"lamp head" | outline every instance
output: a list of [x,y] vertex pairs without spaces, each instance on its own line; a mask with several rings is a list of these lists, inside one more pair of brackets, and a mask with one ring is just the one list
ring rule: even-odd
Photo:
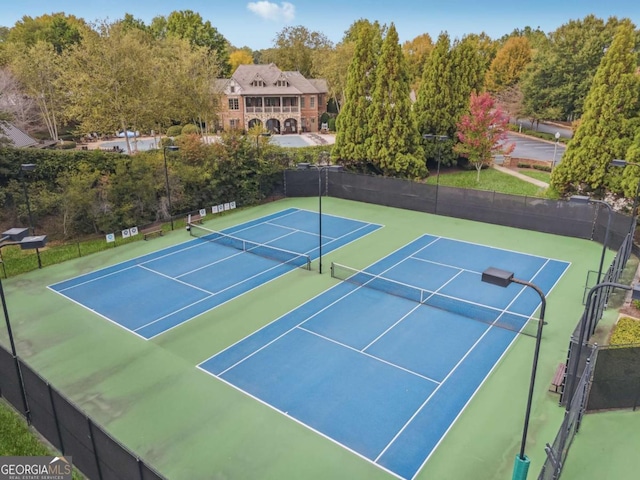
[[574,203],[587,204],[591,202],[591,198],[588,196],[578,195],[574,195],[568,198],[571,203]]
[[484,282],[502,287],[507,287],[512,281],[514,277],[514,273],[492,267],[488,267],[482,274],[481,280]]
[[47,241],[47,235],[41,235],[39,236],[28,236],[23,238],[19,243],[21,250],[37,249],[42,248],[46,245]]

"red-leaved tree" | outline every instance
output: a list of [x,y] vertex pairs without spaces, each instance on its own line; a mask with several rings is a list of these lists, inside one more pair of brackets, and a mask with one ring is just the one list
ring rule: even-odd
[[507,144],[508,118],[488,93],[476,94],[472,92],[470,100],[470,108],[469,113],[462,116],[457,126],[457,135],[460,142],[454,147],[454,151],[469,160],[475,167],[477,171],[477,182],[480,178],[480,172],[483,166],[490,164],[494,154],[511,154],[516,144]]

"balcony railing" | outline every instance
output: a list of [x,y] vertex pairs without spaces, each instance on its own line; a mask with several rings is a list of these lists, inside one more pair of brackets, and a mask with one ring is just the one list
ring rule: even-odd
[[299,113],[300,111],[299,106],[286,106],[282,107],[278,106],[269,106],[265,107],[245,107],[245,112],[248,113]]

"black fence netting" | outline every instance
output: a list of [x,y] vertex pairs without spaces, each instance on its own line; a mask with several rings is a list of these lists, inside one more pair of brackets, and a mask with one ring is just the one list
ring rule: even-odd
[[287,197],[326,195],[344,199],[442,215],[566,236],[596,240],[603,244],[609,226],[608,247],[618,249],[629,231],[630,218],[616,212],[611,212],[597,204],[584,204],[476,190],[441,186],[401,179],[336,171],[310,169],[306,170],[289,170],[285,172],[285,193]]
[[599,347],[591,388],[587,405],[587,411],[629,408],[636,409],[640,404],[640,345],[632,345],[628,346],[617,346]]
[[19,411],[23,414],[25,414],[21,392],[21,387],[15,361],[10,353],[3,348],[0,348],[0,394]]
[[20,369],[22,375],[27,408],[24,405],[22,386],[13,357],[4,347],[0,346],[0,394],[19,412],[27,418],[35,429],[63,454],[72,456],[74,465],[88,478],[102,480],[136,479],[145,480],[163,480],[162,476],[133,453],[115,440],[80,409],[55,389],[24,362],[20,361]]
[[546,443],[545,450],[547,456],[537,480],[556,480],[559,478],[569,450],[575,435],[579,430],[583,415],[584,415],[589,386],[589,382],[592,372],[592,364],[590,359],[593,358],[593,349],[590,347],[584,349],[588,351],[587,357],[590,358],[586,362],[583,374],[580,378],[569,408],[567,409],[561,426],[556,436],[552,445]]
[[[599,321],[602,317],[614,288],[610,286],[604,286],[594,289],[590,296],[586,295],[589,305],[585,305],[585,309],[570,338],[567,356],[567,366],[565,380],[561,390],[560,404],[564,406],[571,395],[571,391],[580,376],[586,361],[585,348],[580,348],[580,337],[582,333],[584,343],[588,342],[596,330]],[[619,281],[631,252],[633,237],[628,233],[614,259],[604,274],[601,283],[615,283]]]
[[91,438],[91,434],[87,417],[65,398],[61,394],[54,390],[52,395],[58,420],[60,427],[60,433],[64,447],[64,454],[72,455],[74,464],[81,471],[90,478],[101,478],[95,456]]
[[27,365],[23,363],[22,368],[23,375],[30,413],[31,424],[52,444],[61,452],[65,451],[61,436],[59,430],[59,426],[56,422],[57,417],[53,403],[53,393],[49,385],[45,382]]

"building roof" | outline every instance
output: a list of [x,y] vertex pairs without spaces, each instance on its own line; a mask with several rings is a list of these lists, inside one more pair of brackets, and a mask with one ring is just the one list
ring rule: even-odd
[[[233,74],[231,80],[226,80],[227,84],[223,84],[220,80],[216,81],[216,86],[224,88],[234,82],[240,89],[235,92],[244,95],[286,95],[319,94],[328,92],[326,81],[322,79],[306,79],[303,75],[296,71],[283,71],[278,68],[272,63],[267,65],[240,65]],[[263,83],[263,86],[255,86],[251,84],[260,79]],[[278,86],[278,80],[282,80],[286,81],[287,86]]]
[[10,142],[12,146],[17,147],[32,147],[38,145],[38,141],[34,139],[24,132],[12,124],[8,122],[3,122],[0,126],[0,137],[7,138]]

